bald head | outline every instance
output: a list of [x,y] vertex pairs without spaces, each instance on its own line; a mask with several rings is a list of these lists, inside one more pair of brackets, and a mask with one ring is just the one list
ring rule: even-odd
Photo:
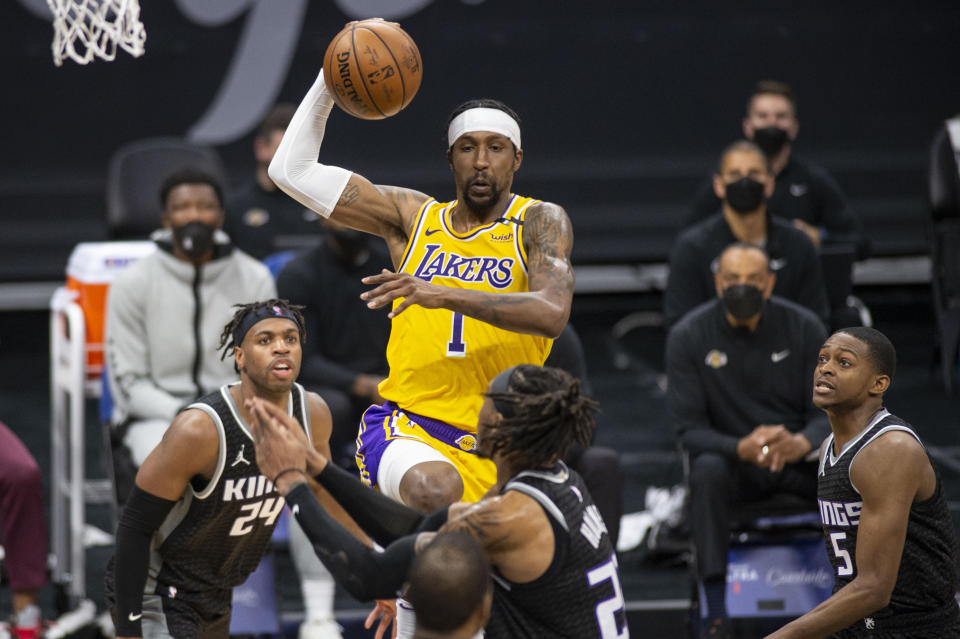
[[427,631],[448,633],[461,628],[467,624],[476,625],[471,634],[486,624],[492,598],[492,583],[490,575],[490,564],[484,549],[474,537],[467,533],[440,533],[422,552],[418,553],[409,570],[407,587],[404,595],[417,612],[417,627]]
[[714,274],[716,293],[723,301],[729,320],[736,325],[743,325],[754,329],[762,307],[762,300],[768,299],[772,293],[776,278],[769,268],[769,259],[765,251],[758,246],[742,243],[735,243],[728,246],[714,262]]

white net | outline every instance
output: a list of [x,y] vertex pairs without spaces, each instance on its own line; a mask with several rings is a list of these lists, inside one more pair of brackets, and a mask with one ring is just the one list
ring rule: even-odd
[[52,49],[55,64],[60,67],[64,59],[69,58],[80,64],[87,64],[95,56],[108,61],[114,60],[118,45],[134,57],[143,55],[146,32],[139,18],[140,8],[137,0],[46,0],[53,14],[54,37]]

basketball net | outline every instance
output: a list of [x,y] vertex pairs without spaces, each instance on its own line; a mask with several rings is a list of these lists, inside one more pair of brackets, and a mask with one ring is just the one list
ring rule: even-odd
[[111,61],[115,58],[118,45],[135,57],[144,54],[145,28],[139,18],[140,9],[137,0],[46,0],[53,14],[54,37],[52,47],[54,63],[59,67],[67,56],[79,64],[87,64],[96,56],[104,60]]

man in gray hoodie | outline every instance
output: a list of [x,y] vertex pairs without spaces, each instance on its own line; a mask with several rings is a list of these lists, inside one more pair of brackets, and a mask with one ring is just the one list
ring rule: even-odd
[[111,286],[108,295],[105,348],[109,383],[114,402],[111,420],[138,467],[153,449],[180,408],[237,377],[231,362],[221,360],[217,346],[221,328],[232,316],[235,304],[276,297],[275,284],[266,266],[234,247],[223,230],[224,212],[221,186],[212,175],[186,168],[169,176],[161,186],[162,228],[150,236],[159,249],[121,272]]

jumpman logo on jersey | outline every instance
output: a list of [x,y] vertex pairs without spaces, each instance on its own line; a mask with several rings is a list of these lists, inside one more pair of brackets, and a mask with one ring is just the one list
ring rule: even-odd
[[234,467],[241,462],[249,466],[250,462],[244,458],[244,450],[245,444],[242,444],[237,456],[235,460],[231,465],[231,467]]

